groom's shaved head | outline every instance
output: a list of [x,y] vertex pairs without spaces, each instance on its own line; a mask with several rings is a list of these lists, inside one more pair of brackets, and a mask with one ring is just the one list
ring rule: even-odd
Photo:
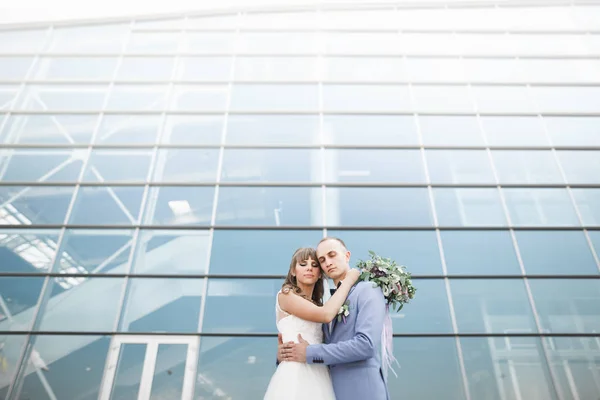
[[329,240],[333,240],[338,242],[343,246],[345,250],[347,250],[347,246],[345,244],[342,239],[335,237],[323,237],[325,238],[321,239],[317,246],[322,243]]

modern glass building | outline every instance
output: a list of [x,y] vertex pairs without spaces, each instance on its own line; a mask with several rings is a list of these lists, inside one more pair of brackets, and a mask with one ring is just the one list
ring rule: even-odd
[[3,27],[0,39],[0,398],[21,400],[164,399],[261,399],[273,371],[276,352],[275,297],[296,247],[315,245],[324,235],[341,237],[352,251],[352,262],[367,258],[370,249],[406,265],[416,278],[417,298],[393,317],[395,353],[401,366],[388,378],[392,399],[521,400],[598,400],[600,385],[600,3],[567,1],[542,4],[465,2],[246,9],[147,18]]

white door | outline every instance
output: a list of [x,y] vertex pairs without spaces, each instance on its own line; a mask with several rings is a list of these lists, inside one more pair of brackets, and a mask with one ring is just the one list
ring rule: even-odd
[[191,400],[193,397],[195,376],[198,353],[198,338],[191,336],[170,336],[118,335],[113,337],[108,356],[99,398],[101,400],[135,399],[139,400],[162,399],[166,398],[171,399]]

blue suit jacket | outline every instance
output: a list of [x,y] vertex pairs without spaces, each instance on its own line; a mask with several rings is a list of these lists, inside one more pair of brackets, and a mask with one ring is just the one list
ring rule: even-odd
[[372,282],[360,282],[352,288],[347,299],[349,303],[349,314],[345,322],[337,322],[337,317],[332,323],[331,334],[329,330],[329,324],[323,324],[325,343],[316,345],[308,345],[306,355],[306,362],[310,364],[317,363],[328,365],[337,399],[346,400],[389,400],[390,396],[387,387],[387,383],[382,372],[381,359],[381,338],[385,314],[385,300],[381,289],[373,286]]

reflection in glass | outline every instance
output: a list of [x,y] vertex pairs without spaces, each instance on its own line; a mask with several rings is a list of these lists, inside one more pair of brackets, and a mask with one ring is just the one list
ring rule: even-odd
[[522,260],[527,274],[574,275],[579,274],[598,274],[598,268],[591,252],[590,248],[582,231],[516,231],[515,233]]
[[527,189],[505,188],[503,190],[511,220],[513,225],[518,226],[575,226],[580,224],[566,189],[549,189],[545,188],[533,189]]
[[324,144],[357,145],[418,145],[419,141],[414,116],[386,115],[326,115],[323,116],[323,124],[322,139]]
[[600,226],[600,189],[571,189],[577,207],[581,216],[583,224],[589,226]]
[[109,95],[106,107],[107,110],[116,111],[125,110],[138,111],[163,110],[165,107],[166,93],[169,86],[163,85],[128,85],[123,84],[119,85],[114,85]]
[[[394,333],[449,333],[453,331],[445,282],[440,279],[413,279],[413,283],[417,290],[417,294],[403,310],[399,312],[390,312],[393,325]],[[414,268],[407,266],[413,272]],[[428,318],[422,318],[425,314]]]
[[298,231],[288,230],[215,230],[213,236],[213,245],[211,250],[210,273],[215,274],[270,275],[286,275],[294,252],[298,247],[315,247],[322,236],[321,230],[302,230]]
[[10,109],[13,105],[16,99],[17,95],[17,85],[11,86],[0,85],[0,111]]
[[123,57],[120,63],[115,79],[117,81],[162,81],[171,79],[174,61],[174,57]]
[[216,178],[219,149],[159,149],[157,156],[157,164],[153,179],[154,182],[214,182]]
[[[28,72],[33,60],[33,57],[13,57],[9,58],[0,58],[0,80],[22,80],[26,78]],[[0,34],[0,38],[4,35]]]
[[[600,231],[587,231],[587,233],[589,237],[596,255],[600,255]],[[600,265],[599,268],[600,270]]]
[[483,138],[476,118],[471,116],[419,116],[418,120],[424,146],[484,146]]
[[155,144],[161,120],[160,116],[144,115],[104,115],[96,136],[95,143],[100,144]]
[[97,119],[96,115],[11,115],[6,124],[2,129],[0,121],[0,139],[3,143],[20,144],[60,144],[83,143],[90,143]]
[[159,344],[158,347],[154,375],[152,378],[152,385],[150,398],[183,398],[184,373],[188,372],[185,367],[188,354],[188,344]]
[[[29,85],[25,87],[18,103],[16,104],[15,109],[19,110],[34,111],[93,111],[97,112],[102,108],[108,87],[105,83],[95,85]],[[0,109],[2,109],[2,94],[0,89]]]
[[411,109],[408,85],[344,85],[328,84],[323,86],[323,107],[325,111],[363,111],[381,112],[388,111],[392,112],[407,111]]
[[320,150],[300,149],[227,149],[224,150],[221,180],[227,182],[321,182],[321,154]]
[[5,366],[0,377],[0,398],[6,399],[11,382],[18,369],[22,351],[27,337],[26,335],[5,335],[0,342],[0,352]]
[[226,138],[227,144],[233,144],[237,145],[244,144],[260,145],[291,144],[307,145],[320,143],[319,128],[319,119],[318,115],[229,115],[228,120]]
[[325,182],[382,182],[389,183],[393,182],[408,183],[425,183],[425,177],[421,154],[419,150],[362,150],[342,149],[338,150],[326,149],[324,154],[325,172]]
[[203,279],[184,279],[130,278],[128,286],[128,294],[123,317],[119,329],[126,332],[197,332],[204,284]]
[[[44,277],[0,277],[0,331],[26,331],[30,329],[37,306],[38,301],[45,279]],[[0,347],[0,354],[3,349]],[[2,339],[0,339],[0,344],[2,343]]]
[[46,39],[49,29],[45,28],[46,29],[41,29],[27,30],[23,29],[13,30],[4,30],[0,31],[0,53],[10,54],[19,53],[35,53],[41,50],[46,43]]
[[320,188],[306,187],[220,187],[216,219],[216,224],[223,225],[252,225],[275,226],[301,226],[322,225],[322,193]]
[[494,150],[491,152],[500,184],[501,183],[564,183],[553,153],[550,151],[516,151]]
[[0,230],[0,259],[3,261],[0,264],[0,273],[8,272],[27,273],[46,272],[50,270],[57,251],[57,247],[59,232],[55,230],[15,229],[7,229],[5,230]]
[[53,272],[68,273],[127,273],[133,235],[133,230],[78,230],[70,229],[65,232],[59,257],[56,262]]
[[114,374],[114,381],[111,390],[111,399],[116,399],[137,398],[138,394],[140,390],[140,386],[146,353],[148,345],[145,343],[121,343],[119,350],[119,356]]
[[79,80],[83,81],[90,80],[96,80],[107,81],[112,79],[118,61],[118,57],[41,57],[38,63],[36,63],[34,75],[31,77],[35,80]]
[[414,109],[420,112],[461,112],[466,113],[474,111],[473,102],[470,98],[467,86],[459,85],[446,86],[446,85],[435,86],[423,85],[415,85],[411,87],[414,100]]
[[142,230],[139,235],[133,272],[141,274],[204,274],[207,270],[207,257],[210,247],[210,236],[208,231],[202,230]]
[[24,399],[52,400],[47,391],[50,386],[55,399],[97,399],[99,394],[107,355],[109,350],[110,342],[110,336],[44,335],[34,336],[33,346],[29,365],[25,371],[21,393],[15,398]]
[[69,220],[69,224],[86,224],[109,225],[119,224],[132,225],[138,223],[139,215],[141,208],[141,203],[144,191],[144,187],[112,187],[80,187],[75,204]]
[[63,224],[66,214],[74,192],[74,187],[37,187],[7,186],[5,187],[0,187],[0,220],[3,220],[13,225],[26,225],[31,224],[50,225]]
[[483,150],[426,150],[425,154],[429,171],[429,175],[432,183],[491,183],[495,181],[487,152]]
[[516,400],[520,399],[543,400],[556,400],[552,381],[545,358],[540,338],[520,337],[499,337],[495,338],[460,338],[471,399],[483,398],[493,400]]
[[[202,328],[203,332],[233,333],[238,332],[277,332],[274,313],[266,312],[257,313],[256,310],[271,310],[275,301],[276,295],[281,288],[282,280],[235,279],[209,279],[206,306]],[[288,274],[281,268],[280,274]]]
[[458,331],[466,333],[509,333],[524,332],[529,333],[536,332],[535,320],[529,303],[524,282],[520,279],[495,279],[491,280],[453,279],[450,284],[454,307],[456,314]]
[[448,274],[497,275],[516,275],[521,273],[510,233],[506,231],[440,231],[441,237]]
[[196,145],[213,144],[219,144],[221,141],[224,117],[220,115],[209,116],[181,115],[168,115],[165,124],[161,138],[161,143],[166,144],[192,144]]
[[231,110],[236,111],[312,111],[318,110],[318,89],[317,85],[302,84],[294,85],[238,84],[233,87],[231,97]]
[[150,188],[149,201],[144,219],[145,224],[156,225],[207,225],[211,223],[211,218],[213,209],[214,191],[214,187],[157,187]]
[[351,254],[351,265],[360,260],[366,260],[369,256],[367,251],[372,250],[383,257],[388,257],[396,260],[399,264],[404,265],[414,274],[421,275],[428,274],[441,275],[442,271],[439,249],[435,232],[431,231],[368,231],[328,230],[326,235],[342,238]]
[[572,184],[600,184],[600,151],[557,151],[558,158],[566,176],[567,181]]
[[551,117],[545,116],[544,121],[553,144],[556,146],[600,146],[600,118],[594,117]]
[[84,277],[71,278],[71,277],[62,278],[57,277],[50,280],[50,286],[45,290],[50,291],[50,296],[45,305],[38,329],[42,331],[87,331],[92,332],[113,331],[117,317],[123,288],[124,278]]
[[44,150],[25,150],[17,149],[15,150],[0,150],[0,165],[3,167],[0,173],[0,180],[8,182],[76,182],[84,161],[88,155],[87,149],[59,150],[46,149]]
[[326,188],[327,225],[336,226],[431,226],[433,222],[428,193],[426,188]]
[[499,194],[497,189],[477,188],[464,188],[460,189],[442,188],[434,188],[433,192],[439,225],[444,226],[506,226],[506,221]]
[[144,182],[148,179],[148,174],[152,157],[152,150],[93,150],[82,180],[85,182],[117,182],[121,181],[126,182]]

